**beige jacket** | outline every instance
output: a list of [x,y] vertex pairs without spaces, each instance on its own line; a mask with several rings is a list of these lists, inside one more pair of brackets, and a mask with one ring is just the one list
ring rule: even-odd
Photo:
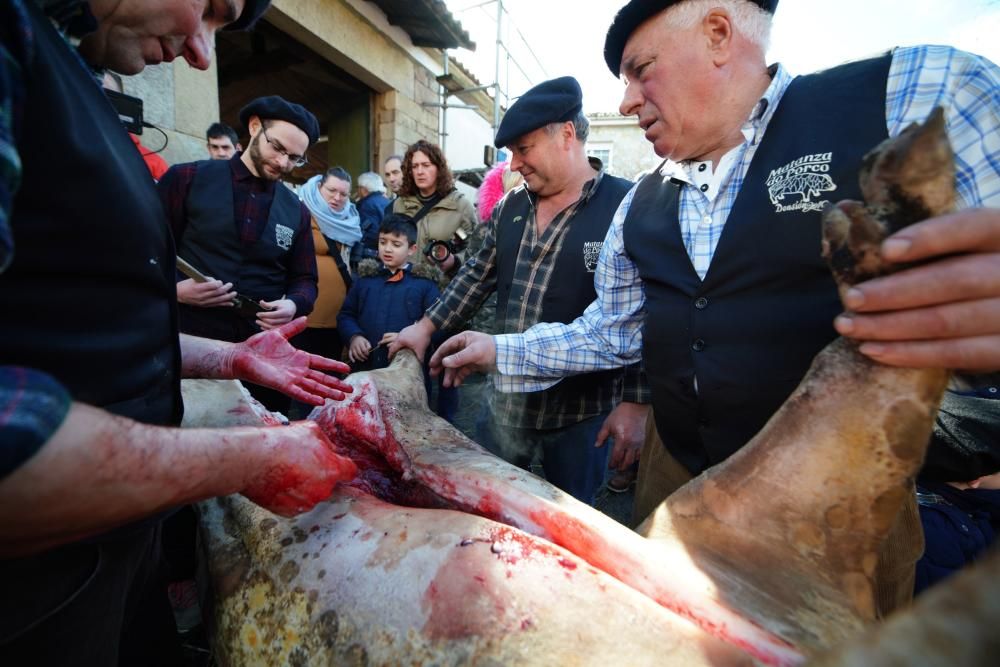
[[[414,264],[425,263],[438,268],[423,255],[423,251],[429,241],[434,240],[451,241],[459,228],[464,230],[467,239],[471,239],[475,230],[477,218],[472,202],[457,190],[453,190],[433,207],[417,224],[418,237],[417,242],[418,253],[413,259]],[[393,212],[413,217],[424,206],[416,196],[396,198],[393,203]],[[455,253],[457,262],[456,271],[470,254],[468,244],[465,249]],[[443,276],[437,281],[444,287],[451,278]]]

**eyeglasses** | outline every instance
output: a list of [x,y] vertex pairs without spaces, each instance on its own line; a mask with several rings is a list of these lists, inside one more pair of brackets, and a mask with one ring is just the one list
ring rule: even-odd
[[264,138],[274,151],[288,159],[290,163],[296,167],[301,167],[307,164],[308,160],[306,156],[293,154],[289,153],[281,144],[274,141],[269,138],[266,133],[266,130],[262,128],[262,133]]

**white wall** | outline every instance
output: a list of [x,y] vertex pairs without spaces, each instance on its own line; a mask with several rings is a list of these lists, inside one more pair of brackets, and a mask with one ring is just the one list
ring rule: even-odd
[[[449,166],[453,170],[484,168],[483,153],[484,146],[492,145],[493,135],[491,124],[474,111],[466,109],[448,109],[445,128],[449,135],[444,139],[445,153]],[[449,101],[455,99],[457,104],[462,104],[453,96]]]

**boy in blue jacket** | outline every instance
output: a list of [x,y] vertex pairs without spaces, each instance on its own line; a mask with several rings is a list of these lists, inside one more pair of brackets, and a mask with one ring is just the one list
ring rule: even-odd
[[439,289],[430,275],[421,275],[420,264],[415,270],[409,260],[417,251],[417,229],[409,217],[390,213],[380,224],[378,238],[378,260],[364,259],[358,266],[359,279],[354,282],[337,317],[338,330],[348,347],[348,357],[354,371],[379,369],[388,366],[388,345],[402,329],[420,319],[425,311],[439,297]]

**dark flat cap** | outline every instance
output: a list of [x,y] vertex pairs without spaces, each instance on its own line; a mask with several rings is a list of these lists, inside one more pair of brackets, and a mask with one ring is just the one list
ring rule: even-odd
[[226,26],[223,30],[234,31],[249,30],[270,6],[272,0],[246,0],[243,11],[236,21]]
[[242,108],[239,113],[239,119],[244,126],[248,126],[249,119],[253,116],[257,116],[263,120],[281,120],[291,123],[307,134],[310,146],[319,139],[319,124],[315,116],[301,105],[287,101],[279,96],[267,96],[255,99]]
[[500,124],[494,142],[496,147],[500,148],[508,145],[518,138],[548,124],[572,120],[582,109],[582,91],[579,83],[574,77],[567,76],[546,81],[535,86],[520,96],[514,104],[510,106]]
[[924,465],[919,474],[919,479],[940,482],[967,482],[1000,471],[1000,400],[960,394],[948,390],[943,399],[934,426]]
[[[614,76],[619,76],[623,52],[628,39],[639,26],[654,15],[684,0],[632,0],[620,9],[607,33],[604,50],[605,61]],[[773,15],[779,0],[748,0],[760,6]]]

